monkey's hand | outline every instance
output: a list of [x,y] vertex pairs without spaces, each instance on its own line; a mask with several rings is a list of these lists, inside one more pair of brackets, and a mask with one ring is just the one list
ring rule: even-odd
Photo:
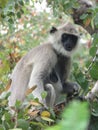
[[64,83],[63,84],[63,88],[62,93],[67,95],[67,97],[73,97],[78,95],[80,91],[81,87],[75,82],[75,83],[70,82],[66,82]]

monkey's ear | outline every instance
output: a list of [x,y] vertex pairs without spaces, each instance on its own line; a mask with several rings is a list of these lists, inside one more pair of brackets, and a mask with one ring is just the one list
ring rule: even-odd
[[53,27],[52,27],[50,31],[51,34],[56,32],[57,30],[57,28]]

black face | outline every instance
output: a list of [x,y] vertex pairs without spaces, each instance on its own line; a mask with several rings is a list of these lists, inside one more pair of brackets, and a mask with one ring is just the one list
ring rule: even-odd
[[70,51],[72,51],[76,46],[78,39],[78,37],[72,34],[69,34],[63,33],[61,37],[61,41],[65,49],[65,50]]

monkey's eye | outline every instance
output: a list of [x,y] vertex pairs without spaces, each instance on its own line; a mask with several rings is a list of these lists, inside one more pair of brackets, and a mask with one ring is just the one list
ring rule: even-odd
[[64,33],[63,35],[62,33],[62,39],[61,37],[62,42],[64,42],[68,40],[68,35]]
[[62,34],[62,38],[65,38],[63,39],[67,38],[67,36],[64,32],[64,34]]

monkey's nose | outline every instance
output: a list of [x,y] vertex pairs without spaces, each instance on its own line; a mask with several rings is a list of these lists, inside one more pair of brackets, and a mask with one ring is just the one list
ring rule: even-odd
[[70,44],[66,44],[66,49],[67,51],[71,51],[72,49],[71,45]]

